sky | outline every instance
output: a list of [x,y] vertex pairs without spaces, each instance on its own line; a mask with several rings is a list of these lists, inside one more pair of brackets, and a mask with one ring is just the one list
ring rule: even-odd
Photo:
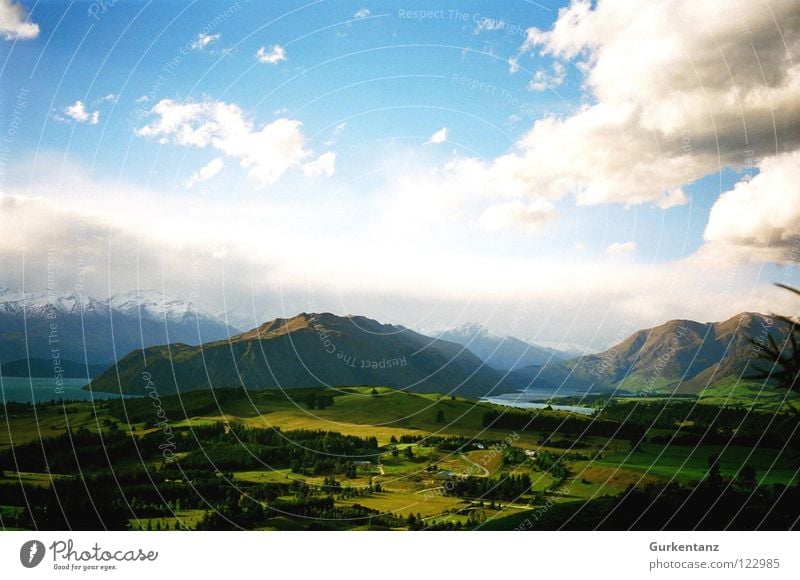
[[0,285],[33,293],[45,287],[102,297],[139,288],[186,298],[244,328],[306,310],[359,314],[429,332],[477,321],[492,330],[550,346],[597,349],[670,319],[722,320],[744,310],[794,312],[798,305],[772,283],[799,284],[800,216],[800,5],[791,0],[748,1],[616,0],[557,2],[275,2],[0,1]]

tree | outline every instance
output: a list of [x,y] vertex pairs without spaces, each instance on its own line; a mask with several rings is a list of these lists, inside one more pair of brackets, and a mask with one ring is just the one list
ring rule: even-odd
[[379,393],[375,387],[373,387],[370,392],[371,396],[378,396]]
[[745,464],[740,470],[736,481],[746,490],[751,491],[756,487],[756,470],[749,464]]
[[317,403],[317,397],[315,393],[309,393],[306,398],[305,402],[308,409],[312,410],[316,409]]
[[436,420],[437,423],[445,423],[445,416],[443,410],[442,411],[441,409],[437,411]]
[[390,443],[395,444],[398,442],[398,441],[395,435],[392,435],[390,438]]
[[706,480],[712,487],[719,487],[722,483],[722,478],[719,465],[719,455],[713,454],[708,457],[708,468]]
[[[767,332],[765,337],[750,337],[750,341],[753,345],[753,350],[761,364],[755,364],[751,369],[751,374],[747,378],[772,382],[779,388],[800,393],[800,323],[797,319],[781,315],[772,315],[773,319],[784,324],[788,330],[786,337],[777,339],[774,332]],[[800,290],[783,284],[775,284],[779,287],[800,296]]]

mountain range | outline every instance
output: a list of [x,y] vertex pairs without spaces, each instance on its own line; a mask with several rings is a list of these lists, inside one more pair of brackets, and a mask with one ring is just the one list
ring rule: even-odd
[[706,323],[678,319],[635,333],[604,352],[563,360],[551,353],[545,363],[502,371],[487,364],[497,350],[490,351],[483,359],[461,344],[443,339],[443,335],[432,338],[396,325],[384,324],[362,316],[338,316],[328,313],[304,313],[288,319],[280,318],[228,339],[196,346],[174,344],[133,351],[91,382],[90,389],[143,395],[149,387],[165,393],[214,387],[277,388],[370,385],[387,386],[411,391],[459,394],[475,398],[524,390],[530,393],[569,395],[587,392],[673,393],[697,393],[724,380],[745,378],[758,356],[750,337],[765,339],[768,334],[779,340],[788,335],[788,327],[764,315],[746,312],[723,322]]
[[196,308],[190,301],[168,297],[153,291],[124,293],[102,300],[75,293],[55,294],[46,291],[27,295],[0,288],[0,372],[6,376],[51,376],[54,357],[61,363],[64,377],[92,378],[92,389],[135,394],[145,392],[142,376],[146,372],[161,393],[216,387],[285,388],[316,386],[380,385],[420,392],[456,393],[475,397],[519,391],[569,395],[583,392],[696,393],[729,379],[746,377],[758,356],[751,338],[784,340],[790,329],[780,321],[759,313],[743,313],[721,322],[674,320],[635,333],[603,352],[575,357],[508,336],[497,336],[479,324],[468,324],[429,337],[398,325],[384,324],[362,316],[338,316],[328,313],[305,313],[289,318],[278,318],[246,332],[235,329],[216,316]]
[[463,345],[483,360],[490,366],[499,370],[508,371],[532,365],[543,365],[548,363],[562,361],[569,358],[566,353],[529,343],[508,335],[502,336],[491,333],[486,327],[476,323],[466,323],[454,329],[438,333],[437,338]]
[[220,339],[239,332],[215,316],[196,308],[190,301],[172,298],[155,291],[131,292],[101,300],[78,293],[56,293],[45,291],[34,293],[22,293],[0,288],[0,364],[14,376],[21,372],[27,376],[27,368],[30,360],[31,375],[37,376],[40,369],[49,367],[40,363],[57,359],[81,377],[93,374],[99,368],[105,368],[133,350],[173,342],[196,344]]

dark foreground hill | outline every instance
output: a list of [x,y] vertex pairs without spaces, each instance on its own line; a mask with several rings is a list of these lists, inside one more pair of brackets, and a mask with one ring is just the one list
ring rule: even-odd
[[194,347],[182,344],[154,347],[132,352],[91,382],[90,388],[98,391],[143,394],[156,389],[159,393],[242,386],[248,389],[312,387],[320,386],[379,385],[419,392],[455,393],[475,397],[514,390],[502,382],[503,374],[489,367],[463,346],[419,334],[400,326],[386,325],[365,317],[304,313],[289,319],[277,319],[231,338]]

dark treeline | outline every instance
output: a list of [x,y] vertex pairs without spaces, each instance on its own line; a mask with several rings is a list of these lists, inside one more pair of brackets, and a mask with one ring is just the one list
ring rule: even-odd
[[490,410],[483,414],[483,426],[489,428],[499,428],[520,431],[532,431],[548,433],[549,438],[556,434],[564,434],[605,437],[640,441],[645,432],[645,428],[631,422],[621,422],[609,420],[589,418],[581,418],[559,414],[544,413],[540,411],[533,413],[526,412]]
[[[601,413],[602,418],[646,428],[679,429],[675,443],[692,444],[719,444],[732,443],[750,446],[757,444],[761,447],[780,448],[787,446],[794,449],[800,448],[800,438],[795,431],[795,417],[785,413],[768,413],[733,407],[720,407],[684,401],[666,401],[646,403],[612,403],[605,407]],[[653,437],[653,442],[668,442],[672,436]]]
[[404,444],[421,443],[430,446],[434,446],[443,451],[462,451],[483,448],[479,446],[493,445],[493,441],[481,440],[469,437],[461,436],[413,435],[407,434],[402,434],[398,440],[393,436],[391,442]]
[[73,431],[68,431],[54,437],[50,437],[16,446],[0,454],[0,469],[4,470],[74,474],[114,465],[125,459],[138,459],[140,454],[143,459],[148,459],[160,451],[158,445],[164,442],[159,433],[152,433],[139,438],[135,438],[120,431],[107,431],[102,434],[83,428]]
[[405,523],[399,518],[357,505],[350,506],[336,506],[333,498],[329,495],[310,495],[307,488],[301,488],[293,499],[277,499],[269,502],[266,506],[256,501],[243,501],[236,493],[229,493],[225,500],[216,510],[207,512],[197,526],[197,530],[216,530],[253,529],[271,523],[269,518],[278,518],[283,520],[280,527],[284,527],[287,519],[294,522],[293,529],[320,530],[333,530],[351,527],[355,524],[374,529],[388,529],[400,527]]
[[133,466],[95,472],[90,475],[67,477],[54,477],[49,488],[17,483],[0,483],[0,496],[5,504],[24,508],[15,522],[4,522],[8,526],[47,530],[127,530],[129,519],[170,516],[178,509],[204,509],[224,498],[225,489],[216,474],[200,471],[184,471],[176,464],[166,464],[160,467]]
[[674,530],[788,530],[797,529],[800,512],[800,488],[797,484],[790,487],[778,484],[748,490],[735,485],[722,485],[705,482],[696,487],[688,487],[677,484],[652,484],[640,489],[631,489],[613,498],[604,498],[583,503],[574,502],[554,505],[532,517],[521,518],[515,528],[523,530]]
[[193,469],[210,468],[221,470],[242,470],[272,468],[276,469],[290,467],[296,472],[307,471],[316,475],[352,472],[352,460],[366,461],[376,459],[378,452],[378,443],[375,437],[364,438],[325,431],[299,430],[284,433],[278,428],[259,429],[234,426],[226,429],[219,423],[211,433],[207,427],[202,438],[203,445],[191,451],[181,462],[184,467]]
[[452,479],[445,487],[445,493],[453,496],[496,500],[514,501],[524,494],[528,493],[531,487],[531,481],[528,474],[511,474],[503,473],[498,478],[468,477]]

